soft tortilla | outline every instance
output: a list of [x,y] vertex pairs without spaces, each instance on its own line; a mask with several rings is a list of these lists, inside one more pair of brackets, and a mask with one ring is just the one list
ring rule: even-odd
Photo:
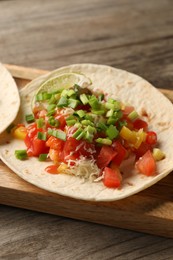
[[173,168],[173,107],[171,102],[149,83],[140,77],[129,72],[106,66],[90,64],[78,64],[62,68],[36,79],[30,83],[20,92],[21,98],[21,108],[20,115],[17,119],[17,122],[24,122],[24,114],[32,113],[30,105],[34,92],[43,81],[50,77],[67,72],[76,72],[83,73],[92,80],[92,84],[90,88],[101,89],[113,98],[122,100],[124,102],[134,105],[139,114],[144,114],[149,116],[144,118],[149,121],[150,129],[156,131],[158,135],[159,145],[166,155],[165,159],[157,163],[157,175],[151,177],[147,177],[141,174],[137,174],[134,169],[130,168],[127,161],[123,166],[124,178],[121,189],[107,189],[101,182],[97,183],[92,183],[77,177],[64,174],[53,175],[49,174],[44,171],[45,167],[52,164],[51,162],[39,162],[37,158],[31,158],[25,161],[17,160],[14,155],[14,151],[18,149],[25,149],[24,143],[18,140],[10,139],[10,135],[5,134],[1,137],[0,154],[1,159],[16,173],[25,180],[35,185],[48,191],[75,198],[87,200],[104,201],[112,201],[124,198],[143,190],[157,182],[171,172]]
[[0,65],[0,133],[2,133],[13,121],[16,117],[19,109],[20,103],[20,99],[17,87],[12,77],[5,67],[1,64]]

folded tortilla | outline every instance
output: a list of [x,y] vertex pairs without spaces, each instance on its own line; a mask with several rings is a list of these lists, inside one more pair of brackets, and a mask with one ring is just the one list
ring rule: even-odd
[[20,101],[18,89],[12,77],[5,67],[1,64],[0,65],[0,133],[2,133],[13,121],[16,117],[19,109],[20,103]]
[[166,155],[165,159],[157,162],[157,175],[148,177],[138,173],[129,163],[129,160],[125,161],[120,169],[123,171],[123,182],[121,188],[117,189],[106,188],[102,182],[92,182],[78,177],[65,174],[48,174],[43,170],[53,162],[39,162],[37,158],[32,157],[24,161],[16,160],[14,153],[15,150],[26,149],[23,141],[13,139],[9,134],[3,133],[0,143],[0,157],[13,171],[26,181],[35,185],[48,191],[78,199],[98,201],[112,201],[122,199],[141,191],[154,184],[170,173],[173,168],[173,107],[170,101],[147,81],[138,76],[128,72],[107,66],[91,64],[77,64],[61,68],[34,80],[20,91],[21,101],[21,106],[20,111],[16,120],[17,123],[25,123],[23,115],[31,113],[31,102],[35,92],[41,84],[49,78],[68,72],[75,72],[84,74],[91,79],[92,85],[88,88],[102,90],[110,97],[120,100],[124,103],[128,103],[134,106],[136,111],[148,122],[150,130],[155,130],[158,136],[159,147]]

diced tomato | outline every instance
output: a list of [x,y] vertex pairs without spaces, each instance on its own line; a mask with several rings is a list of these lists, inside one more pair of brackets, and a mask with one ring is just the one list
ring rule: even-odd
[[65,162],[70,159],[70,160],[74,160],[78,159],[81,155],[88,158],[89,157],[95,152],[94,148],[94,144],[91,144],[85,141],[78,140],[74,139],[76,138],[70,137],[66,140],[63,150],[63,157]]
[[39,104],[40,105],[37,105],[34,107],[32,112],[33,112],[35,118],[39,118],[39,113],[42,109],[43,111],[44,106],[43,108],[43,105]]
[[66,163],[69,160],[74,160],[78,159],[80,155],[79,151],[76,151],[76,147],[78,146],[80,142],[74,138],[73,137],[69,137],[66,141],[64,146],[63,153],[63,159]]
[[46,141],[38,139],[37,136],[38,131],[43,132],[43,130],[41,129],[37,129],[37,127],[35,123],[27,127],[27,134],[24,140],[26,147],[27,145],[27,150],[28,156],[38,156],[42,153],[48,153],[49,148],[46,145]]
[[51,174],[58,174],[59,173],[58,170],[58,166],[56,165],[51,165],[47,167],[46,167],[45,171]]
[[38,156],[43,153],[48,153],[49,149],[46,145],[46,141],[38,139],[36,135],[31,141],[31,147],[27,147],[29,148],[28,151],[29,152],[31,152],[33,156]]
[[106,187],[113,188],[118,188],[121,184],[122,178],[120,172],[118,168],[114,169],[108,168],[110,167],[105,167],[103,173],[103,182]]
[[135,165],[138,171],[143,174],[147,176],[151,176],[155,174],[156,170],[156,163],[152,154],[150,150],[148,150],[136,163],[136,165]]
[[79,151],[80,155],[81,155],[88,158],[92,156],[93,154],[93,157],[96,151],[95,150],[95,145],[86,141],[82,140],[84,141],[80,141],[80,143],[77,149]]
[[156,133],[152,131],[148,131],[147,134],[146,139],[146,143],[150,145],[155,145],[157,142],[157,134]]
[[97,166],[101,169],[109,165],[109,164],[112,160],[113,159],[114,159],[117,154],[117,150],[116,152],[112,147],[104,145],[103,145],[97,158]]
[[117,166],[121,166],[120,165],[126,156],[127,152],[127,151],[119,141],[114,141],[112,145],[112,146],[117,153],[116,155],[112,160]]
[[138,118],[133,122],[133,126],[135,130],[136,128],[137,130],[142,129],[146,130],[148,126],[147,122],[139,118]]
[[31,143],[32,143],[31,139],[28,134],[27,134],[24,140],[26,147],[29,148],[31,147]]
[[40,118],[45,118],[47,114],[47,110],[44,109],[44,110],[39,111],[37,115],[39,119]]
[[37,133],[38,131],[36,123],[34,123],[30,125],[27,127],[27,135],[28,133],[29,138],[33,138]]
[[52,149],[58,150],[58,151],[62,150],[65,142],[64,141],[57,138],[53,136],[50,136],[48,140],[46,142],[46,146],[50,147]]
[[124,117],[125,116],[129,116],[127,115],[130,114],[134,109],[134,107],[132,106],[125,106],[125,107],[122,112],[123,112]]
[[144,142],[142,143],[141,144],[138,149],[134,150],[134,152],[136,155],[136,159],[138,159],[144,155],[147,151],[151,149],[151,146],[148,144]]
[[54,117],[56,118],[54,119],[57,119],[60,123],[59,127],[57,128],[60,128],[62,131],[66,125],[66,121],[64,116],[62,115],[58,115]]

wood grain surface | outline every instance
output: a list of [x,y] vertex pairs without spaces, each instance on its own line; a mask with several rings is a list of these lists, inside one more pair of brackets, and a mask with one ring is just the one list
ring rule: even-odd
[[[173,203],[171,199],[173,186],[172,175],[165,178],[157,184],[150,188],[136,195],[126,199],[118,201],[106,203],[100,202],[88,202],[80,200],[77,200],[47,192],[27,183],[17,176],[2,163],[0,163],[0,172],[1,176],[0,183],[0,203],[2,204],[14,206],[63,216],[97,223],[139,231],[173,238],[173,214],[170,213],[173,211]],[[28,68],[11,65],[6,64],[6,68],[10,71],[12,75],[17,75],[17,84],[20,89],[28,79],[33,79],[36,77],[45,73],[45,71],[41,71],[37,69]],[[173,91],[167,89],[167,95],[172,102],[173,100]]]
[[[144,1],[136,0],[58,0],[33,0],[27,1],[14,0],[10,1],[0,1],[0,61],[4,63],[13,64],[35,68],[50,70],[67,64],[83,62],[106,64],[131,71],[142,76],[159,88],[173,89],[173,7],[172,0],[148,0]],[[4,206],[0,206],[0,259],[47,259],[120,259],[158,259],[173,259],[173,240],[165,238],[105,226],[61,217]],[[163,195],[172,202],[172,186]],[[172,217],[173,208],[171,208],[168,215]],[[162,194],[162,185],[159,189]],[[151,188],[152,195],[154,200],[154,194]]]

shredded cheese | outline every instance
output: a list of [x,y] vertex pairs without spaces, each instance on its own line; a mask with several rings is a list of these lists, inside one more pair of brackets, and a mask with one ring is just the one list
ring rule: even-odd
[[[86,159],[85,157],[81,156],[79,160],[69,160],[68,162],[68,166],[67,173],[70,174],[86,179],[88,179],[90,181],[94,181],[98,179],[99,177],[100,170],[97,166],[94,159]],[[74,164],[72,167],[71,164],[74,163]]]

